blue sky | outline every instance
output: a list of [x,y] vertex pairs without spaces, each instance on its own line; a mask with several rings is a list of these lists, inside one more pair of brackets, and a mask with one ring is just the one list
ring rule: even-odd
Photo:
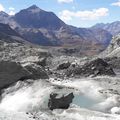
[[100,22],[106,23],[120,20],[120,0],[0,0],[0,10],[3,10],[8,13],[12,15],[17,12],[34,4],[35,4],[42,9],[46,10],[47,11],[51,11],[53,12],[59,17],[67,23],[78,27],[88,27],[93,25],[97,23],[102,23]]

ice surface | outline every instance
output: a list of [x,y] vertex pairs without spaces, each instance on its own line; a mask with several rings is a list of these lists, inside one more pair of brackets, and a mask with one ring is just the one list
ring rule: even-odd
[[95,100],[91,99],[88,97],[84,95],[78,95],[76,94],[74,95],[73,104],[80,106],[82,108],[84,108],[93,109],[93,108],[96,104],[100,102],[99,100]]
[[[113,79],[120,79],[118,78],[101,77],[98,77],[94,78],[87,78],[63,80],[59,81],[52,79],[48,81],[44,80],[40,80],[34,81],[30,80],[26,83],[22,82],[19,82],[15,85],[5,90],[4,89],[3,98],[0,105],[0,120],[33,120],[31,119],[38,120],[120,120],[120,116],[115,113],[119,113],[120,110],[119,105],[119,95],[112,93],[102,93],[99,91],[104,91],[109,89],[109,87],[113,86],[112,81],[116,81]],[[66,110],[56,110],[52,111],[48,110],[47,106],[50,92],[57,92],[61,93],[66,92],[70,92],[70,91],[79,96],[81,96],[79,95],[86,97],[83,99],[90,98],[87,100],[90,100],[95,101],[95,105],[93,105],[95,109],[91,110],[91,109],[88,110],[86,106],[84,108],[80,107],[77,103],[76,105],[72,104],[70,108]],[[104,78],[105,80],[103,85],[103,82]],[[110,82],[109,84],[109,80],[111,80],[111,84]],[[61,87],[60,89],[58,88]],[[25,114],[28,113],[30,114]]]
[[19,112],[24,111],[26,112],[30,110],[35,110],[33,109],[37,110],[42,108],[46,109],[47,108],[47,104],[48,102],[46,98],[48,98],[50,93],[52,92],[52,86],[48,86],[50,85],[46,83],[41,80],[37,80],[39,81],[32,82],[34,83],[26,86],[21,87],[21,88],[10,93],[5,95],[2,100],[0,105],[0,109],[3,109],[9,111],[17,111]]

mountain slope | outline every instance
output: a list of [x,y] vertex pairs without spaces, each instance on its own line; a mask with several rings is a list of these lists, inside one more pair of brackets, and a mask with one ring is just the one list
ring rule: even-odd
[[96,24],[96,25],[91,28],[96,28],[100,29],[100,28],[105,30],[109,32],[113,35],[116,35],[120,33],[120,21],[116,21],[114,22],[105,24],[103,23]]
[[32,43],[45,46],[52,46],[61,47],[69,49],[77,47],[77,51],[81,51],[84,54],[92,53],[93,54],[97,54],[101,51],[105,49],[112,37],[112,35],[108,32],[102,29],[95,29],[79,28],[72,26],[70,26],[66,24],[61,20],[52,12],[48,12],[41,9],[35,5],[32,6],[19,12],[14,16],[5,15],[5,17],[4,18],[2,12],[0,15],[0,22],[3,23],[6,21],[5,23],[8,24],[16,31],[26,40]]
[[113,38],[111,42],[105,51],[104,51],[98,56],[104,58],[105,61],[110,64],[111,67],[115,69],[116,72],[119,76],[120,70],[119,71],[120,68],[120,34],[119,34],[114,37]]
[[92,32],[95,38],[106,47],[108,46],[111,41],[112,37],[112,34],[111,34],[107,31],[103,29],[97,28],[95,29],[91,29]]
[[4,42],[25,42],[25,40],[19,35],[21,34],[18,34],[15,30],[11,29],[9,25],[0,23],[0,40]]
[[11,29],[9,25],[0,23],[0,33],[1,33],[14,36],[20,36],[15,30]]
[[108,56],[106,57],[120,57],[120,34],[116,35],[118,36],[113,37],[112,41],[111,42],[105,51],[102,51],[104,52],[100,54],[104,57]]
[[8,22],[9,15],[6,13],[2,11],[0,11],[0,23],[4,23],[4,24]]
[[22,10],[14,16],[15,21],[20,25],[22,26],[20,27],[35,28],[42,28],[51,29],[49,30],[53,29],[54,30],[59,29],[62,27],[60,26],[65,26],[65,23],[58,18],[53,12],[47,12],[43,10],[42,10],[35,5],[32,6],[26,9]]

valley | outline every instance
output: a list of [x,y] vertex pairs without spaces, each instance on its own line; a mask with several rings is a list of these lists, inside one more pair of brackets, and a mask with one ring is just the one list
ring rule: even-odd
[[[98,24],[92,27],[88,28],[80,28],[69,25],[64,22],[59,18],[53,12],[49,12],[41,9],[35,5],[30,6],[30,7],[23,9],[14,15],[9,15],[1,10],[0,15],[0,120],[120,120],[120,36],[119,25],[115,25],[120,22],[116,22],[109,24]],[[112,28],[116,27],[116,31]]]

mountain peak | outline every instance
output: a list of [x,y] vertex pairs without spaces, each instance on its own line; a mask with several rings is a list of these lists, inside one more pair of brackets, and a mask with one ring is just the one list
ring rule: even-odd
[[0,15],[5,16],[9,16],[6,12],[2,11],[0,11]]
[[26,9],[22,10],[14,16],[14,19],[22,26],[26,27],[39,28],[55,29],[59,29],[62,27],[60,26],[65,26],[65,23],[57,17],[54,13],[45,11],[41,9],[35,5],[32,5],[32,6]]
[[33,5],[28,8],[26,9],[32,11],[36,11],[40,12],[41,11],[45,11],[41,9],[37,6],[35,5]]
[[27,9],[35,9],[40,8],[38,6],[34,5],[31,6]]

